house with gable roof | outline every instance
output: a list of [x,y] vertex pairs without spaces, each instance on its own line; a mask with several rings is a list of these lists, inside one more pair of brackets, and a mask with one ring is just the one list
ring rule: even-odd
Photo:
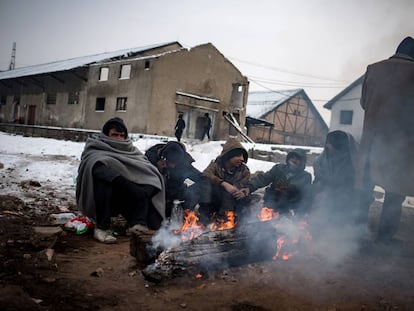
[[283,144],[315,146],[323,146],[328,129],[326,124],[314,105],[303,89],[295,89],[293,90],[250,92],[248,99],[246,115],[246,124],[248,136],[256,142],[275,144]]
[[357,141],[360,141],[362,133],[364,117],[364,111],[360,104],[364,75],[362,75],[324,105],[324,108],[331,110],[331,118],[329,127],[331,131],[336,130],[341,130],[352,134]]
[[0,122],[33,125],[100,130],[105,121],[112,117],[120,117],[125,121],[131,133],[155,134],[173,137],[178,114],[182,114],[187,125],[183,134],[183,138],[197,138],[201,136],[204,114],[208,112],[212,120],[212,135],[214,139],[226,139],[235,129],[222,117],[229,113],[236,116],[240,125],[244,126],[249,80],[209,42],[187,50],[177,41],[87,56],[0,72]]

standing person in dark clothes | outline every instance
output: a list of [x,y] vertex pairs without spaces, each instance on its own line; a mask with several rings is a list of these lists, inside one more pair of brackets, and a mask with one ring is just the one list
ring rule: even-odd
[[209,141],[210,139],[210,130],[212,125],[212,121],[208,113],[205,113],[204,116],[204,121],[203,130],[201,138],[201,141],[203,141],[205,137],[206,135]]
[[312,179],[311,174],[305,171],[306,161],[306,151],[302,149],[297,148],[287,154],[286,159],[286,164],[276,164],[268,172],[259,174],[249,180],[247,191],[247,195],[260,188],[267,186],[264,197],[264,206],[272,209],[281,213],[286,213],[291,210],[298,211],[306,209],[304,204],[309,203],[309,192]]
[[111,216],[122,214],[130,227],[129,231],[146,232],[150,229],[158,229],[165,216],[165,204],[163,179],[160,173],[132,143],[128,136],[128,131],[122,119],[118,118],[112,118],[105,123],[101,133],[87,140],[81,157],[81,161],[78,171],[76,190],[76,199],[80,210],[87,216],[92,218],[96,223],[94,238],[103,243],[115,243],[116,239],[108,229],[110,228]]
[[[157,144],[148,149],[145,154],[151,163],[159,169],[160,173],[164,176],[166,191],[165,190],[166,202],[166,216],[170,218],[174,200],[184,201],[183,206],[186,209],[193,209],[195,205],[201,201],[205,200],[200,188],[202,183],[206,179],[201,172],[192,166],[194,159],[186,151],[185,147],[182,143],[171,141],[170,142]],[[191,181],[192,185],[186,185],[185,180]]]
[[175,126],[175,136],[179,142],[180,142],[182,135],[184,128],[185,130],[186,125],[184,120],[183,119],[183,115],[181,114],[179,114],[178,119]]
[[391,241],[398,230],[402,208],[402,203],[407,195],[414,196],[414,128],[413,124],[414,106],[414,38],[406,37],[398,46],[395,54],[388,59],[369,65],[366,71],[362,88],[361,105],[365,112],[357,174],[356,186],[360,191],[360,204],[361,212],[366,220],[370,201],[366,199],[371,197],[374,185],[380,186],[386,191],[377,235],[377,239],[384,242]]
[[244,207],[249,201],[248,195],[240,189],[247,187],[250,175],[250,171],[246,165],[248,158],[247,152],[240,142],[234,138],[230,138],[224,145],[221,154],[215,160],[210,163],[203,173],[209,179],[209,186],[204,192],[210,191],[209,200],[208,204],[200,203],[200,215],[204,223],[208,222],[211,216],[216,213],[218,220],[226,219],[226,211],[233,211],[240,216]]
[[356,209],[354,200],[356,194],[354,185],[355,179],[356,162],[358,147],[352,135],[343,131],[337,130],[327,134],[324,150],[315,160],[313,164],[315,177],[312,185],[313,199],[312,210],[318,209],[325,210],[332,215],[331,221],[343,222],[348,219],[351,222],[355,220]]

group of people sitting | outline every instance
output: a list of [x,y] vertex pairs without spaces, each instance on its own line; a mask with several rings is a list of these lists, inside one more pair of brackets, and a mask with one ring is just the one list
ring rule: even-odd
[[194,160],[181,142],[175,141],[157,144],[148,149],[144,154],[135,147],[128,136],[128,130],[121,118],[112,118],[106,122],[100,134],[87,140],[82,155],[78,173],[76,192],[77,204],[83,213],[95,220],[96,226],[93,238],[104,243],[116,243],[116,238],[110,230],[111,217],[121,214],[126,220],[130,232],[147,232],[159,229],[164,219],[170,218],[175,199],[181,201],[185,209],[197,209],[200,223],[205,225],[215,221],[226,221],[227,211],[234,211],[239,221],[248,211],[251,204],[251,194],[261,188],[265,188],[262,207],[267,207],[282,214],[306,213],[315,208],[328,205],[335,209],[352,210],[353,187],[355,171],[354,159],[356,152],[356,144],[351,135],[341,131],[328,133],[324,150],[314,162],[314,180],[309,172],[305,171],[307,160],[306,151],[302,149],[294,149],[287,154],[285,163],[275,164],[269,171],[251,174],[247,164],[249,154],[239,141],[233,138],[227,140],[220,155],[201,172],[192,165]]

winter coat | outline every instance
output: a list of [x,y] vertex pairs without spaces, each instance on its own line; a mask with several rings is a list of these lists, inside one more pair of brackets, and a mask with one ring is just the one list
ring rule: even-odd
[[413,122],[414,114],[414,58],[401,54],[395,54],[391,58],[368,66],[366,71],[362,90],[361,105],[365,112],[363,130],[360,146],[360,158],[357,171],[356,184],[358,188],[362,188],[364,176],[368,176],[374,184],[381,186],[387,191],[398,194],[407,195],[414,195],[414,126]]
[[[312,179],[311,174],[305,171],[306,161],[307,159],[305,150],[297,148],[287,154],[286,159],[286,164],[276,164],[270,170],[265,173],[262,173],[250,179],[249,184],[250,193],[258,189],[267,186],[264,197],[265,205],[271,205],[267,207],[280,208],[286,207],[290,209],[294,209],[299,208],[299,205],[303,199],[306,199]],[[301,165],[297,170],[292,171],[287,164],[289,160],[294,154],[301,159]]]
[[[223,149],[220,155],[215,160],[210,163],[203,173],[213,184],[219,185],[224,181],[228,182],[238,188],[246,187],[249,180],[250,174],[250,169],[244,164],[247,162],[248,156],[247,152],[244,148],[240,142],[235,139],[231,138],[223,145]],[[229,157],[236,149],[241,149],[244,159],[244,163],[235,169],[232,175],[229,175],[224,168],[224,163]]]
[[324,150],[322,152],[315,160],[313,164],[314,170],[314,176],[315,176],[313,184],[316,185],[316,192],[328,190],[341,191],[353,191],[355,178],[355,169],[357,158],[358,146],[351,134],[340,131],[336,131],[328,133],[327,140],[330,135],[336,132],[341,132],[347,135],[347,146],[343,148],[347,151],[337,152],[334,154],[329,154],[325,146]]
[[164,177],[166,188],[166,199],[169,200],[178,199],[182,200],[185,198],[185,194],[187,190],[187,185],[183,182],[187,179],[189,179],[196,183],[200,181],[203,176],[201,172],[192,166],[192,164],[195,160],[191,156],[186,150],[185,146],[180,142],[170,141],[171,142],[157,144],[148,149],[145,154],[152,164],[157,167],[157,163],[161,158],[163,156],[172,156],[177,165],[173,168],[165,167],[163,171],[161,172]]
[[159,190],[152,198],[152,203],[162,217],[165,217],[164,183],[161,174],[133,144],[131,140],[119,141],[111,139],[102,133],[86,140],[78,171],[76,190],[76,199],[79,209],[88,217],[95,218],[96,212],[94,197],[94,189],[92,172],[95,165],[99,163],[109,167],[131,182],[142,185],[149,185]]

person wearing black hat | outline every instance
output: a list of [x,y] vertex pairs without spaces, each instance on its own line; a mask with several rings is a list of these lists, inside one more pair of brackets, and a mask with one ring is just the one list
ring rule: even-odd
[[384,60],[368,65],[364,76],[360,104],[364,111],[364,119],[356,181],[356,186],[360,193],[361,211],[367,223],[370,200],[365,199],[372,196],[373,190],[375,185],[379,186],[386,191],[377,234],[378,241],[385,242],[391,241],[398,230],[402,209],[402,204],[406,196],[414,196],[414,128],[413,124],[414,104],[414,38],[406,37],[399,44],[394,55]]
[[[170,142],[157,144],[149,148],[145,154],[151,163],[156,166],[164,178],[166,190],[165,192],[166,202],[166,216],[170,218],[174,200],[184,201],[182,206],[186,209],[193,209],[196,204],[203,200],[203,194],[201,191],[201,185],[205,178],[201,172],[191,165],[195,161],[186,150],[185,145],[179,142],[171,141]],[[191,181],[191,185],[186,184],[186,180]]]
[[201,220],[204,223],[209,222],[212,216],[216,216],[217,220],[226,220],[226,213],[233,210],[237,216],[241,216],[244,208],[249,202],[249,198],[247,194],[240,189],[246,188],[250,177],[250,170],[246,165],[248,158],[247,151],[237,139],[231,138],[223,145],[222,153],[215,160],[210,163],[203,173],[209,179],[209,186],[203,192],[209,192],[209,199],[208,203],[201,203],[199,208]]
[[94,234],[94,238],[103,243],[113,243],[117,241],[110,231],[111,217],[120,214],[124,216],[129,226],[129,231],[147,232],[151,229],[158,229],[165,216],[164,182],[160,173],[132,143],[128,136],[127,128],[121,118],[112,118],[105,123],[101,133],[88,139],[83,150],[78,171],[76,190],[76,199],[79,209],[87,216],[93,219],[97,225]]
[[299,212],[297,211],[305,212],[305,203],[309,203],[309,194],[312,177],[310,173],[305,171],[307,157],[305,150],[297,148],[287,154],[285,164],[281,163],[276,164],[267,172],[258,174],[249,180],[247,191],[248,194],[266,186],[268,186],[265,191],[264,199],[264,206],[272,209],[281,213],[286,213],[292,211]]

